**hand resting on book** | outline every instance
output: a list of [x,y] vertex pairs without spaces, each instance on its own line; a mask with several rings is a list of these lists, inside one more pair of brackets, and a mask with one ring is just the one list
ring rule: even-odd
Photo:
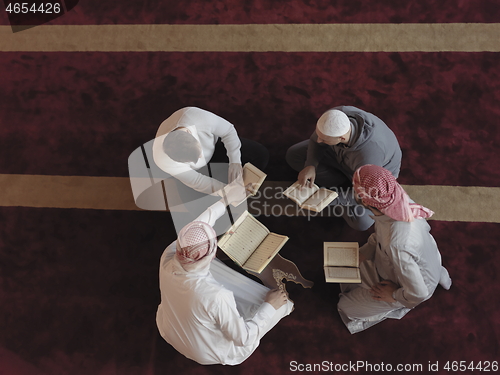
[[230,204],[234,203],[239,204],[249,196],[255,187],[256,184],[252,183],[247,184],[245,187],[237,180],[225,186],[223,190],[224,190],[225,198],[227,199],[227,203]]
[[302,188],[305,187],[312,187],[314,184],[316,175],[316,171],[314,166],[307,166],[299,172],[298,179],[299,183]]

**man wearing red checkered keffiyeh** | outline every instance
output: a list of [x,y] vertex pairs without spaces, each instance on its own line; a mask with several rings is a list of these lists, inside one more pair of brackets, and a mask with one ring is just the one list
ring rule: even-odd
[[387,318],[400,319],[414,307],[431,297],[439,283],[445,290],[451,287],[451,280],[447,271],[441,264],[441,256],[434,239],[430,233],[430,227],[425,219],[434,214],[431,210],[412,202],[406,193],[390,172],[381,167],[373,165],[365,165],[354,171],[353,186],[360,200],[372,212],[375,223],[375,232],[369,238],[367,243],[359,249],[360,257],[361,284],[341,284],[342,293],[338,305],[338,309],[342,319],[351,333],[360,332]]
[[384,168],[374,165],[366,165],[357,169],[354,174],[353,181],[354,190],[365,205],[372,207],[395,220],[409,222],[421,218],[428,218],[435,213],[431,210],[415,203],[410,203],[408,195],[390,172]]
[[157,326],[162,337],[178,351],[187,357],[201,364],[218,364],[237,365],[249,357],[258,346],[261,338],[284,317],[292,311],[293,305],[284,291],[271,290],[233,270],[215,258],[217,241],[213,225],[225,213],[227,203],[240,202],[244,197],[235,184],[229,184],[227,192],[227,201],[221,200],[210,207],[195,220],[184,227],[180,232],[177,240],[167,247],[161,258],[159,275],[161,300],[157,313]]
[[208,268],[216,253],[217,245],[216,233],[210,225],[202,221],[196,221],[185,226],[179,234],[176,246],[177,248],[175,257],[186,271],[193,271]]

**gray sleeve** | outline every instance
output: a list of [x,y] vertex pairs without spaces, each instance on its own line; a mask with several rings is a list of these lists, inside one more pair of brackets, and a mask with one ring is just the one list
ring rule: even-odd
[[314,166],[316,169],[319,163],[319,162],[323,155],[324,151],[324,147],[322,147],[317,141],[317,137],[318,139],[316,132],[312,132],[314,133],[310,136],[307,152],[307,156],[305,164],[305,167],[310,166]]
[[364,146],[362,150],[353,161],[352,165],[353,171],[362,166],[368,164],[378,165],[387,169],[396,177],[398,177],[401,165],[401,161],[402,153],[397,138],[390,128],[378,117],[373,114],[353,106],[339,106],[334,108],[342,111],[351,115],[355,114],[363,118],[367,125],[371,126],[374,130],[371,135],[369,143]]
[[354,164],[356,168],[367,164],[371,164],[383,167],[389,170],[396,178],[398,177],[401,165],[401,156],[402,156],[399,144],[394,134],[385,125],[379,126],[377,132],[374,132],[370,143],[366,145],[355,160]]
[[371,164],[379,166],[384,167],[387,150],[384,150],[379,143],[373,143],[367,145],[363,148],[362,152],[359,152],[354,161],[353,166],[354,171],[360,167],[364,165]]

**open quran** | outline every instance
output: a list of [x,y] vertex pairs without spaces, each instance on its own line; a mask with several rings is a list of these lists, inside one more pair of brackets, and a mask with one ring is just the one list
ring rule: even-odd
[[284,191],[283,194],[298,204],[301,208],[317,212],[321,211],[329,204],[338,197],[337,193],[331,190],[324,188],[320,188],[315,184],[311,187],[301,187],[298,181],[297,181]]
[[256,273],[261,273],[264,269],[275,256],[288,240],[287,236],[272,233],[261,223],[256,219],[246,210],[219,241],[218,246],[236,263],[246,270]]
[[255,184],[251,192],[251,195],[255,195],[258,190],[267,176],[266,174],[252,164],[250,163],[246,163],[243,168],[243,176],[244,186],[245,186],[251,183]]
[[326,282],[337,283],[361,283],[361,279],[359,267],[359,246],[357,242],[324,242],[324,269]]
[[[254,196],[257,192],[260,187],[267,176],[266,174],[252,164],[248,162],[243,166],[243,183],[245,187],[249,184],[253,184],[249,191],[249,195]],[[232,203],[233,206],[237,206],[247,199],[246,198],[236,203]]]

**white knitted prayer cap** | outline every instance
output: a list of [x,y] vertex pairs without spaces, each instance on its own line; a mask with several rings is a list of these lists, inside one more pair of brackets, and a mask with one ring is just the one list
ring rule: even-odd
[[327,136],[334,137],[339,137],[344,135],[349,132],[350,126],[350,120],[344,112],[337,110],[333,109],[325,112],[319,119],[317,123],[317,129],[323,134]]

